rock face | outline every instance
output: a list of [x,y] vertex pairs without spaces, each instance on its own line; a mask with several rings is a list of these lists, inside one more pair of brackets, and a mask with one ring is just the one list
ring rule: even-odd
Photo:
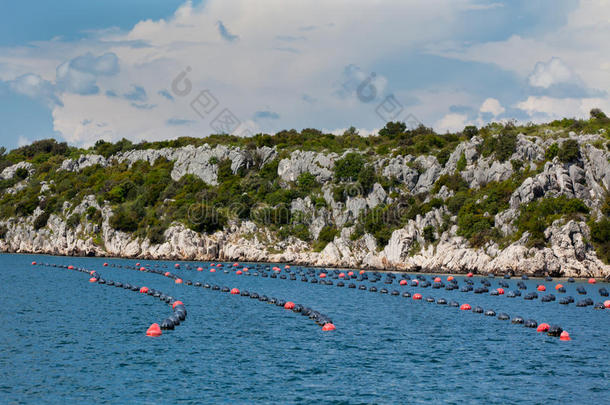
[[261,166],[274,159],[276,155],[275,149],[267,147],[258,148],[253,150],[242,150],[238,148],[231,148],[221,145],[212,148],[207,144],[199,147],[195,147],[191,145],[179,148],[174,148],[131,150],[106,159],[99,155],[81,155],[77,160],[67,159],[62,164],[61,169],[69,171],[78,171],[90,166],[98,164],[105,167],[114,159],[121,163],[125,162],[131,165],[138,161],[145,161],[152,165],[160,157],[174,162],[174,167],[171,174],[172,178],[177,181],[186,174],[191,174],[197,176],[210,185],[217,185],[218,162],[228,158],[231,162],[231,169],[235,175],[242,168],[248,168],[256,164]]
[[[433,156],[396,156],[377,159],[371,162],[382,176],[393,179],[401,186],[389,190],[376,182],[370,192],[348,192],[345,202],[335,202],[333,195],[333,166],[339,155],[297,150],[278,162],[277,176],[284,182],[295,182],[302,173],[311,172],[322,185],[322,198],[314,202],[309,196],[293,199],[290,208],[293,216],[304,220],[314,241],[318,239],[321,231],[327,225],[336,226],[339,234],[320,252],[312,252],[312,244],[290,237],[281,241],[271,230],[249,221],[233,222],[222,231],[211,234],[200,234],[174,222],[165,232],[165,243],[157,244],[114,229],[108,224],[113,211],[108,203],[99,204],[94,196],[88,196],[75,207],[66,202],[62,214],[50,216],[46,227],[35,231],[33,224],[41,209],[26,218],[12,218],[0,222],[4,235],[0,240],[0,251],[77,255],[116,256],[150,259],[166,259],[289,262],[309,265],[460,273],[473,272],[502,274],[508,272],[535,276],[610,277],[610,267],[598,259],[590,243],[591,237],[587,224],[579,220],[557,220],[544,232],[548,247],[538,248],[528,247],[528,234],[503,248],[492,242],[476,249],[457,233],[456,220],[444,205],[411,219],[401,228],[393,231],[386,246],[378,246],[376,238],[367,233],[354,239],[359,215],[381,205],[392,203],[398,193],[421,194],[445,200],[454,194],[444,185],[435,195],[431,193],[440,175],[459,173],[473,189],[510,178],[517,170],[510,161],[518,160],[535,172],[515,189],[510,198],[509,208],[495,215],[495,225],[503,235],[513,235],[521,206],[541,198],[562,196],[581,199],[598,217],[610,184],[610,153],[591,145],[597,138],[579,137],[581,160],[567,165],[557,159],[541,164],[550,141],[519,135],[514,155],[504,163],[478,154],[478,148],[483,139],[475,137],[458,145],[444,166]],[[106,158],[99,155],[83,155],[76,159],[66,159],[61,166],[61,170],[78,171],[93,165],[106,166],[118,161],[131,165],[139,160],[152,164],[160,157],[174,162],[172,177],[176,181],[186,174],[192,174],[212,185],[217,183],[218,161],[230,159],[232,172],[237,173],[243,168],[259,167],[277,158],[276,149],[266,147],[246,150],[223,146],[203,146],[152,150],[134,150]],[[71,229],[66,219],[75,214],[83,216],[90,206],[102,211],[102,223],[82,222]],[[12,178],[20,167],[32,172],[32,165],[23,162],[4,169],[0,175],[3,180]],[[17,192],[24,185],[21,181],[3,192]],[[51,185],[43,183],[41,193],[48,193]]]

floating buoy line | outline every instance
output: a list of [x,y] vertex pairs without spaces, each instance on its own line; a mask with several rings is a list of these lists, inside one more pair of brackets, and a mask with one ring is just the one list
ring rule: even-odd
[[[359,272],[297,267],[293,268],[287,264],[283,269],[277,266],[255,264],[250,267],[234,263],[230,265],[219,263],[210,263],[208,271],[213,275],[218,272],[240,276],[257,276],[265,278],[306,282],[319,285],[332,285],[396,296],[457,308],[462,311],[480,314],[527,327],[565,341],[571,340],[569,333],[557,325],[539,323],[534,319],[525,319],[520,316],[510,316],[503,312],[497,314],[493,309],[485,310],[479,306],[472,307],[468,304],[430,296],[424,297],[420,292],[399,291],[408,287],[455,290],[465,293],[484,294],[514,298],[523,296],[524,301],[531,301],[540,298],[541,303],[556,301],[564,306],[576,302],[577,307],[591,306],[595,309],[610,309],[610,299],[596,304],[590,297],[577,301],[570,295],[558,299],[552,292],[539,297],[538,293],[545,293],[548,287],[543,284],[537,284],[536,291],[521,293],[529,288],[523,281],[529,278],[525,276],[515,284],[517,288],[511,290],[507,281],[512,275],[505,275],[498,283],[499,287],[491,288],[492,275],[479,279],[480,285],[476,288],[472,273],[468,273],[460,286],[458,279],[453,276],[446,277],[446,284],[440,276],[415,275],[412,279],[409,274],[401,273],[398,280],[396,273],[385,273],[384,285],[397,284],[399,289],[378,288],[374,285],[367,285],[363,282],[374,284],[382,280],[382,273],[376,271],[368,272],[361,270]],[[337,329],[330,318],[324,314],[302,305],[257,293],[219,285],[204,281],[192,281],[163,269],[167,268],[166,264],[152,266],[136,263],[135,266],[104,263],[104,266],[128,269],[158,274],[174,280],[174,284],[184,284],[265,302],[308,317],[321,326],[323,331],[329,331]],[[91,273],[90,281],[100,284],[121,287],[156,297],[171,305],[174,313],[159,324],[153,323],[147,331],[147,336],[160,336],[163,329],[172,329],[186,319],[186,308],[182,302],[148,287],[138,287],[102,279],[99,273],[71,266],[48,264],[44,265]],[[566,287],[559,283],[553,287],[558,294],[566,294]],[[185,270],[205,271],[203,266],[194,267],[187,263]],[[582,286],[578,286],[575,291],[580,295],[588,295],[587,290]],[[598,290],[601,297],[608,297],[608,289],[602,287]],[[173,269],[182,270],[182,266],[177,262]],[[589,279],[588,283],[592,285],[596,283],[595,279]],[[552,282],[552,278],[546,277],[545,282]],[[569,278],[567,283],[573,283],[575,279]],[[358,287],[355,282],[361,283]]]

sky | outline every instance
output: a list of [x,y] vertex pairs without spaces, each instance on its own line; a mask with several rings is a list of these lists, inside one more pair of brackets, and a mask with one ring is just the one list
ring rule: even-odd
[[467,125],[481,126],[491,121],[515,119],[521,122],[542,122],[564,117],[586,117],[593,106],[610,112],[610,2],[601,0],[579,1],[549,0],[531,1],[429,0],[424,2],[408,0],[199,0],[146,0],[87,2],[80,0],[33,0],[25,2],[3,2],[0,6],[0,144],[10,149],[49,137],[87,148],[99,140],[114,141],[126,138],[136,142],[225,133],[246,136],[289,129],[316,128],[337,134],[354,125],[362,135],[374,134],[388,121],[404,121],[410,126],[423,124],[441,133],[460,130]]

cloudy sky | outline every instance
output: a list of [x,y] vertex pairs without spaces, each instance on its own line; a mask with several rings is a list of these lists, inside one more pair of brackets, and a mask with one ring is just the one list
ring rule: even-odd
[[352,125],[364,133],[374,132],[388,120],[403,120],[413,125],[420,122],[441,132],[461,129],[466,125],[511,118],[537,122],[565,116],[586,117],[593,106],[610,112],[610,1],[530,1],[431,0],[425,1],[323,0],[145,0],[90,2],[79,0],[4,2],[0,9],[0,144],[12,148],[36,139],[52,137],[85,147],[100,139],[156,140],[223,132],[247,136],[255,133],[312,127],[339,132]]

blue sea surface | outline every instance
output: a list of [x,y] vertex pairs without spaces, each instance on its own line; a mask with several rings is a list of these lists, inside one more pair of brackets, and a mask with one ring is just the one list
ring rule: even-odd
[[[0,404],[113,403],[117,404],[276,403],[321,403],[344,404],[392,403],[513,403],[610,404],[610,311],[542,301],[437,289],[383,284],[384,277],[374,286],[454,301],[558,325],[569,332],[572,341],[563,341],[507,321],[433,303],[355,289],[325,285],[294,281],[208,271],[209,263],[181,263],[181,269],[174,269],[174,262],[142,261],[147,266],[163,268],[189,280],[236,288],[302,304],[330,316],[337,329],[328,333],[308,317],[250,298],[182,284],[157,274],[114,267],[135,265],[136,260],[0,254]],[[161,290],[184,302],[189,313],[185,321],[174,330],[163,331],[162,337],[147,337],[145,331],[152,322],[159,323],[173,312],[169,305],[149,295],[89,282],[89,274],[53,267],[31,265],[31,261],[81,267],[98,271],[103,278]],[[597,289],[610,285],[529,280],[527,292],[534,291],[539,282],[559,298],[570,294],[577,300],[589,296],[597,303],[609,299],[600,296]],[[554,285],[559,282],[567,286],[567,294],[555,294]],[[576,286],[585,286],[587,296],[577,295]],[[188,264],[205,268],[203,272],[185,268]],[[515,291],[517,279],[506,280]],[[489,279],[494,289],[501,279]],[[474,277],[475,287],[483,277]],[[366,280],[357,284],[374,285]],[[465,277],[458,276],[460,286]]]

